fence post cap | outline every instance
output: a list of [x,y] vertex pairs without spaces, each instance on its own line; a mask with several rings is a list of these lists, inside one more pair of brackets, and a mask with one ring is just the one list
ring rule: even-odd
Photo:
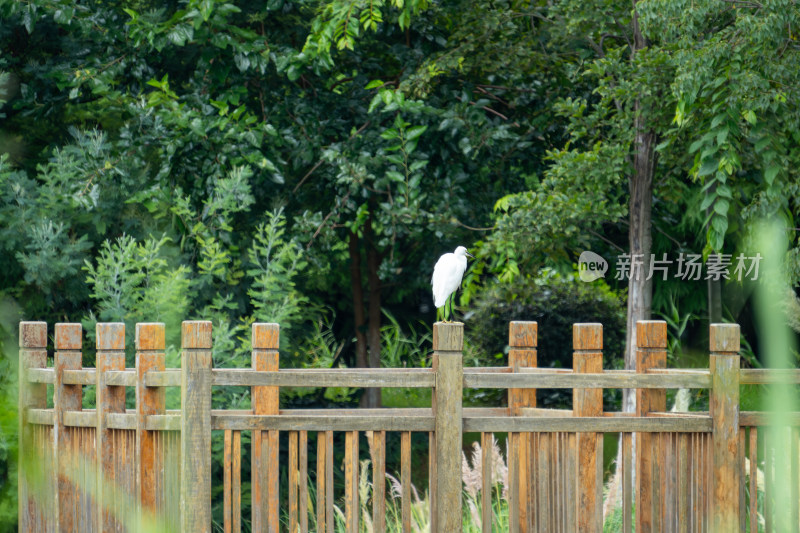
[[538,323],[535,321],[511,321],[509,325],[509,347],[536,347],[538,338]]
[[709,347],[711,352],[733,352],[738,353],[740,348],[740,326],[737,324],[711,324],[709,334]]
[[125,324],[120,322],[110,323],[101,323],[97,322],[95,327],[96,337],[96,350],[124,350],[125,346]]
[[19,347],[24,348],[46,348],[47,344],[47,323],[45,322],[33,321],[19,322]]
[[55,350],[80,350],[82,346],[82,327],[80,323],[57,323],[55,326]]
[[165,350],[165,323],[137,323],[135,333],[135,344],[136,350]]
[[252,323],[252,349],[258,349],[277,350],[279,346],[280,325],[276,323]]
[[182,321],[182,348],[191,349],[210,349],[212,346],[212,321]]
[[667,325],[665,321],[657,320],[641,320],[636,322],[636,346],[639,348],[667,348]]
[[573,350],[602,350],[603,346],[603,326],[599,323],[577,323],[573,325]]
[[433,329],[433,351],[461,351],[463,348],[463,328],[464,324],[459,322],[435,322]]

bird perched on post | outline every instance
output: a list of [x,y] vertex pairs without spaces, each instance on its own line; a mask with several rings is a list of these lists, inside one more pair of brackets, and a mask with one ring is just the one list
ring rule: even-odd
[[458,246],[453,253],[447,253],[442,255],[435,265],[431,283],[435,306],[438,314],[438,310],[445,307],[442,313],[447,319],[446,308],[446,302],[450,299],[450,315],[452,315],[452,296],[460,286],[465,271],[467,267],[467,256],[474,258],[463,246]]

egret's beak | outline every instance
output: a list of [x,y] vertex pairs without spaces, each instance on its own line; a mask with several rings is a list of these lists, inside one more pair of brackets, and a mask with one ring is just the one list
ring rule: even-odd
[[474,256],[468,252],[465,252],[466,255],[474,259],[476,257]]

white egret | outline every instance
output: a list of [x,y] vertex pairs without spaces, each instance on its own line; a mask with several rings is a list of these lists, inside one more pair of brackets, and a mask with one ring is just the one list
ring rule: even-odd
[[445,314],[446,310],[446,303],[450,298],[450,315],[452,315],[452,299],[449,297],[454,294],[460,285],[465,271],[467,267],[467,256],[474,258],[471,254],[469,254],[464,246],[458,246],[453,253],[447,253],[442,255],[436,263],[431,281],[435,307],[438,309],[445,307],[442,313]]

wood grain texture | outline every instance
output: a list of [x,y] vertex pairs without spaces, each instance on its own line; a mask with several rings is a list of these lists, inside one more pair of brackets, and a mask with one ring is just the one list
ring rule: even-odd
[[[510,435],[512,445],[509,460],[511,491],[509,522],[511,531],[529,532],[529,462],[528,458],[530,435],[526,433],[514,433]],[[538,326],[536,322],[512,321],[509,325],[509,366],[514,373],[518,373],[522,367],[537,367],[537,351],[536,353]],[[520,416],[523,408],[532,408],[536,406],[536,388],[513,388],[508,391],[509,415]]]
[[403,432],[401,435],[401,520],[403,533],[411,533],[411,432]]
[[372,433],[370,450],[372,459],[373,471],[372,484],[373,482],[372,501],[372,515],[373,531],[380,533],[386,532],[386,512],[385,508],[386,498],[385,490],[386,484],[386,431],[377,431]]
[[27,414],[27,409],[45,409],[47,405],[47,388],[45,384],[32,383],[28,381],[28,373],[32,370],[47,367],[47,324],[43,322],[19,322],[19,378],[18,389],[19,393],[18,442],[19,463],[18,480],[18,526],[20,531],[35,531],[37,527],[42,526],[41,504],[28,492],[29,483],[27,469],[28,463],[34,464],[41,446],[35,440],[46,428],[37,429],[30,426]]
[[298,472],[299,480],[299,530],[304,533],[308,531],[308,435],[307,431],[299,431],[299,438]]
[[[124,370],[125,366],[125,323],[97,323],[96,328],[96,408],[97,469],[97,478],[112,486],[116,486],[117,469],[115,467],[115,456],[117,452],[113,439],[113,430],[108,427],[107,418],[108,413],[125,413],[125,387],[109,386],[106,382],[106,372]],[[122,526],[106,504],[107,493],[101,489],[98,494],[97,516],[98,530],[105,533],[116,531]]]
[[713,495],[712,500],[713,518],[712,531],[735,531],[739,529],[739,495],[740,473],[737,462],[739,442],[739,326],[734,324],[711,324],[710,329],[710,369],[712,376],[712,386],[709,402],[709,407],[713,422],[712,440],[713,452]]
[[334,493],[334,438],[333,431],[325,431],[326,447],[326,455],[325,466],[326,464],[325,479],[326,486],[325,493],[325,528],[328,533],[334,533],[334,513],[333,509]]
[[156,469],[159,465],[155,448],[156,433],[146,429],[147,416],[165,414],[165,389],[159,388],[145,387],[144,380],[146,373],[152,370],[161,371],[165,370],[165,325],[161,323],[137,323],[135,333],[135,349],[137,381],[136,392],[136,411],[137,417],[136,450],[137,491],[139,500],[144,509],[155,512],[158,487],[155,484]]
[[225,533],[239,533],[241,529],[241,432],[229,430],[224,432],[223,484],[224,488],[223,505],[223,526]]
[[749,498],[750,532],[758,532],[757,492],[758,451],[758,431],[757,427],[751,427],[749,431]]
[[298,443],[299,439],[298,432],[294,431],[289,433],[288,476],[288,507],[289,529],[290,533],[297,533],[298,525],[298,494],[299,490],[298,475]]
[[463,382],[464,388],[489,388],[510,389],[517,388],[550,389],[572,388],[576,389],[615,388],[664,389],[671,388],[709,389],[711,382],[708,372],[686,373],[665,373],[649,375],[620,373],[587,373],[583,375],[572,372],[538,372],[543,369],[520,368],[518,373],[475,373],[465,372]]
[[[577,530],[589,532],[601,532],[603,523],[602,508],[602,455],[603,433],[578,433],[577,438],[578,495],[575,503],[580,511],[576,514],[578,519]],[[573,371],[577,373],[603,373],[603,333],[601,324],[574,324],[573,329]],[[575,417],[600,417],[603,411],[602,389],[573,389],[573,411]],[[598,467],[601,473],[598,477]]]
[[[636,434],[635,468],[636,490],[636,532],[647,533],[659,530],[658,493],[654,494],[659,459],[656,452],[656,437],[649,432],[643,431]],[[666,368],[667,329],[665,321],[638,321],[636,328],[637,339],[636,356],[636,371],[643,374],[654,368]],[[646,417],[653,411],[666,412],[666,391],[656,389],[650,390],[636,389],[636,417]]]
[[[439,323],[434,324],[433,343],[433,368],[436,373],[436,386],[433,392],[432,404],[435,418],[436,446],[436,526],[440,532],[458,533],[462,531],[461,462],[462,427],[462,391],[463,375],[462,371],[463,323]],[[452,488],[459,487],[459,491]]]
[[622,462],[621,466],[622,472],[622,495],[623,501],[622,505],[623,517],[623,526],[622,533],[631,533],[632,529],[633,492],[632,481],[633,466],[632,459],[632,433],[622,433],[622,452],[621,456]]
[[[251,470],[252,474],[251,487],[253,502],[259,502],[252,506],[252,526],[255,531],[279,531],[279,516],[277,506],[277,495],[271,499],[270,488],[278,486],[276,467],[271,467],[273,457],[277,460],[276,449],[268,444],[272,440],[277,440],[277,431],[271,440],[269,433],[260,429],[252,428],[252,456]],[[253,323],[251,333],[252,355],[252,370],[260,372],[277,372],[279,368],[279,336],[280,332],[278,324],[266,323]],[[277,415],[279,411],[279,388],[275,386],[252,386],[251,391],[252,414],[259,415]]]
[[359,436],[358,432],[347,432],[345,435],[345,460],[344,464],[345,478],[345,528],[348,533],[359,533],[359,515],[360,511],[359,502],[358,480],[359,470]]
[[481,507],[482,533],[492,533],[493,512],[492,507],[492,461],[492,446],[493,434],[485,432],[481,434]]
[[80,350],[82,345],[82,329],[80,324],[58,323],[55,327],[55,353],[54,358],[55,374],[54,397],[54,455],[57,472],[55,522],[59,531],[76,532],[80,521],[77,511],[78,490],[68,477],[75,470],[80,436],[79,430],[65,425],[64,416],[68,411],[82,411],[82,387],[78,385],[68,385],[63,383],[63,371],[69,369],[80,369],[82,365],[82,355]]
[[211,321],[183,321],[182,326],[182,348],[181,367],[182,373],[181,396],[182,411],[181,416],[181,531],[186,532],[210,533],[211,529],[211,370],[212,366],[211,349]]
[[326,463],[326,446],[327,442],[324,432],[317,431],[317,454],[316,477],[316,523],[318,531],[324,531],[326,522],[326,509],[325,505],[326,499],[326,485],[325,481]]

